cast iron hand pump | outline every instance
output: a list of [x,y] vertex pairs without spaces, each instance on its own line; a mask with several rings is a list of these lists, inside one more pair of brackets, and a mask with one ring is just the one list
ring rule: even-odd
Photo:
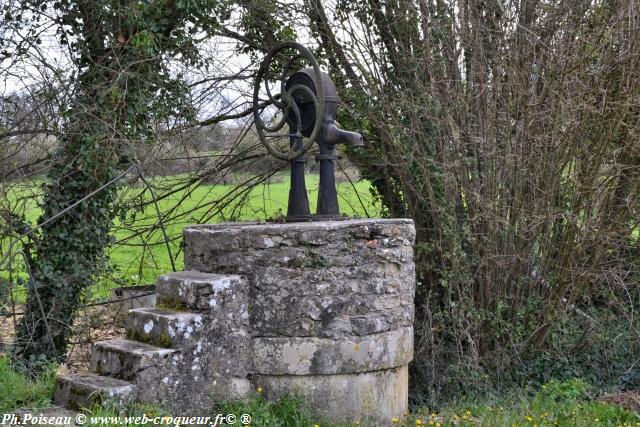
[[[336,144],[344,143],[363,147],[362,135],[338,129],[335,119],[339,100],[335,85],[327,74],[321,72],[318,63],[308,49],[296,42],[284,42],[268,53],[261,65],[256,78],[253,101],[254,119],[258,136],[269,152],[276,157],[291,162],[291,183],[286,221],[306,221],[314,219],[341,219],[337,197],[335,182],[334,162],[337,158],[335,151]],[[320,164],[320,183],[316,216],[310,214],[304,174],[304,154],[314,142],[318,143],[319,153],[316,157]],[[281,111],[282,117],[273,125],[266,124],[261,116],[267,104],[261,102],[260,95],[263,84],[267,99],[266,103],[276,106]],[[280,94],[273,96],[269,85],[269,76],[275,69],[280,73]],[[269,142],[283,136],[289,137],[289,149],[284,152]],[[308,62],[310,67],[301,69],[289,76],[291,66],[304,61]],[[287,123],[290,132],[285,135],[276,135]],[[276,58],[279,63],[274,63]]]

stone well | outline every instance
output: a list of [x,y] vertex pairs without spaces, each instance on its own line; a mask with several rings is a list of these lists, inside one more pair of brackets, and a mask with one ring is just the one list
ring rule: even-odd
[[394,417],[401,418],[407,409],[407,365],[413,357],[413,302],[415,283],[413,256],[414,227],[410,220],[369,219],[285,224],[226,224],[189,227],[184,231],[186,271],[169,273],[158,277],[156,306],[129,309],[126,324],[126,338],[117,338],[95,343],[92,351],[90,372],[63,374],[58,379],[54,401],[70,408],[89,407],[99,401],[112,400],[119,405],[134,401],[156,404],[176,415],[210,415],[211,408],[221,400],[250,398],[260,386],[267,397],[274,399],[286,394],[300,394],[324,419],[342,424],[357,421],[369,426],[389,425]]
[[[268,398],[277,398],[285,394],[299,394],[327,419],[339,422],[368,421],[376,425],[389,423],[393,417],[401,418],[407,409],[408,389],[407,365],[413,358],[413,333],[415,274],[413,258],[414,226],[410,219],[355,219],[354,220],[296,223],[232,223],[188,227],[184,232],[186,269],[198,272],[241,275],[247,279],[247,286],[234,288],[239,300],[248,302],[248,340],[244,340],[246,348],[237,350],[249,357],[238,357],[237,363],[248,365],[235,368],[247,372],[253,388],[261,387]],[[218,313],[220,317],[235,313]]]

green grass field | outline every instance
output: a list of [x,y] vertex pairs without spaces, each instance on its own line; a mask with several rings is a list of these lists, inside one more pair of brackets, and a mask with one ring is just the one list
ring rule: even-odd
[[[225,221],[263,221],[286,212],[289,187],[288,179],[283,182],[259,185],[242,195],[241,199],[223,208],[219,206],[244,189],[229,185],[206,185],[195,188],[192,192],[184,189],[160,201],[159,206],[161,213],[172,217],[166,224],[166,230],[171,242],[171,251],[174,255],[177,270],[181,269],[183,265],[182,254],[180,248],[182,232],[185,227],[193,224],[214,223]],[[135,221],[123,227],[116,223],[115,236],[117,241],[124,242],[113,247],[109,255],[121,278],[129,284],[146,284],[155,282],[156,276],[171,270],[171,263],[160,229],[137,236],[131,235],[158,223],[157,214],[154,207],[150,205],[136,216]],[[342,213],[363,217],[379,215],[380,209],[374,202],[369,190],[370,184],[364,180],[353,185],[347,184],[338,184],[339,199]],[[312,175],[307,178],[311,211],[315,211],[318,186],[318,175]]]
[[[283,177],[282,182],[260,184],[254,187],[230,185],[202,185],[179,189],[185,180],[183,176],[155,178],[152,184],[159,199],[159,207],[170,243],[170,249],[175,261],[176,269],[180,270],[183,266],[181,249],[182,231],[188,225],[226,221],[263,221],[286,213],[289,187],[288,177]],[[115,271],[97,282],[92,291],[91,299],[108,297],[112,288],[119,286],[137,285],[154,283],[158,275],[172,270],[170,259],[158,222],[158,216],[149,191],[142,187],[123,187],[120,191],[120,198],[134,204],[143,202],[147,205],[143,210],[133,209],[124,221],[118,220],[114,223],[113,234],[116,243],[109,249],[108,253]],[[352,185],[348,183],[338,183],[338,192],[341,212],[350,216],[371,217],[380,216],[380,207],[374,202],[368,181],[360,181]],[[7,202],[23,211],[30,224],[35,224],[40,214],[35,197],[25,197],[37,195],[40,182],[22,184],[12,189]],[[306,184],[308,189],[311,212],[315,212],[319,177],[315,175],[308,175]],[[23,290],[18,286],[15,297],[17,301],[24,301]],[[14,267],[18,272],[23,269],[21,259],[14,261]],[[7,272],[3,270],[1,277],[7,277]],[[8,246],[8,242],[3,242],[4,250]]]

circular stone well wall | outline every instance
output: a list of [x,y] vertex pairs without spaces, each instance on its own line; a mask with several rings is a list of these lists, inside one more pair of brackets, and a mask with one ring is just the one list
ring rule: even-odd
[[300,394],[328,420],[340,422],[369,421],[377,425],[389,423],[393,417],[401,418],[407,409],[408,389],[407,365],[413,358],[413,332],[415,277],[413,250],[415,232],[412,220],[400,219],[353,219],[355,220],[273,224],[257,223],[232,223],[189,227],[184,231],[186,269],[204,272],[242,274],[248,278],[249,328],[251,338],[248,350],[252,385],[261,387],[268,398],[277,398],[285,394]]

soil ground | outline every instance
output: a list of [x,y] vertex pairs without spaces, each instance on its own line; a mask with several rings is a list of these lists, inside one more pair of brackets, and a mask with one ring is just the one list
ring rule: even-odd
[[605,395],[599,398],[601,402],[623,407],[624,408],[631,411],[640,412],[640,391],[628,391],[626,392],[617,394]]
[[[121,337],[125,335],[124,327],[114,322],[116,311],[114,303],[89,307],[81,311],[74,323],[74,331],[69,347],[66,363],[59,369],[63,371],[68,370],[76,372],[88,371],[92,347],[95,342]],[[13,340],[15,336],[13,317],[0,317],[0,356],[4,350]],[[16,312],[22,312],[23,307],[16,305]]]

